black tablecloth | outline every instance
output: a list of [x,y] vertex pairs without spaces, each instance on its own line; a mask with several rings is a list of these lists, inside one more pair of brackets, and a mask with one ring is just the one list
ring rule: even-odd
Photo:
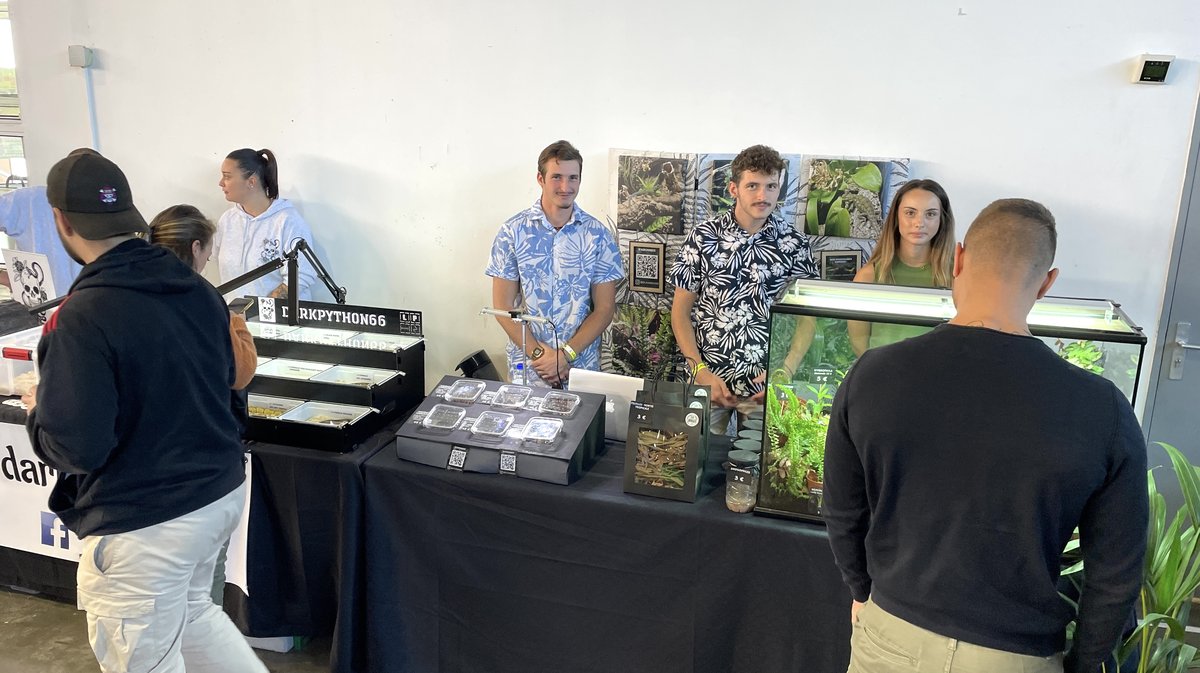
[[844,671],[849,657],[849,596],[834,565],[824,529],[808,524],[733,513],[724,508],[723,476],[713,459],[702,497],[694,505],[622,493],[623,444],[612,444],[607,455],[579,482],[566,488],[504,476],[456,473],[399,461],[391,451],[381,451],[365,463],[366,643],[369,671],[612,673]]
[[384,446],[392,447],[396,425],[390,426],[362,443],[354,452],[342,454],[257,442],[250,443],[253,480],[250,515],[247,572],[249,598],[227,585],[226,608],[246,635],[257,637],[335,635],[331,659],[331,671],[352,670],[352,651],[339,649],[338,643],[353,641],[362,617],[359,603],[348,598],[361,594],[363,556],[358,552],[361,542],[362,464]]

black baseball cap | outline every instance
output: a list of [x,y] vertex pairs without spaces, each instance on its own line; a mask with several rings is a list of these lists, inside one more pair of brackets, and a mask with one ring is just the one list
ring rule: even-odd
[[51,168],[47,178],[47,199],[50,205],[69,215],[70,226],[87,240],[100,240],[124,234],[149,234],[150,230],[141,214],[134,205],[128,180],[117,165],[90,148],[82,148],[73,151]]

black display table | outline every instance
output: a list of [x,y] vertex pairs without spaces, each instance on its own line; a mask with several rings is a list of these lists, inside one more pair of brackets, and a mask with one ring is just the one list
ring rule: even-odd
[[705,486],[695,505],[622,493],[623,445],[618,443],[575,485],[564,487],[503,476],[452,472],[400,461],[391,451],[381,451],[365,463],[365,642],[336,644],[343,651],[365,652],[366,662],[355,671],[609,673],[844,671],[849,657],[849,595],[835,566],[824,529],[807,524],[732,513],[724,507],[723,476],[716,465],[728,450],[714,447]]
[[362,615],[352,597],[361,594],[361,542],[362,464],[382,448],[392,449],[397,422],[379,431],[351,452],[345,454],[257,442],[250,442],[253,480],[248,537],[247,576],[250,599],[227,583],[225,608],[246,635],[256,637],[335,635],[330,664],[333,671],[352,671],[351,651],[339,649],[339,643],[352,641]]

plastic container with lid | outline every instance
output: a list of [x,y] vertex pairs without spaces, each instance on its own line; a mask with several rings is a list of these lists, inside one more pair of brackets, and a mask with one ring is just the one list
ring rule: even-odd
[[429,410],[422,422],[423,429],[439,432],[449,432],[455,429],[465,416],[466,410],[462,407],[444,404],[437,404]]
[[309,361],[277,358],[258,367],[256,371],[256,375],[297,380],[307,380],[318,374],[327,370],[333,366],[332,364]]
[[3,356],[0,360],[0,395],[21,395],[29,392],[30,388],[38,383],[38,373],[36,361],[36,353],[43,327],[38,326],[0,337],[0,348]]
[[253,321],[247,321],[247,328],[252,336],[271,339],[277,339],[299,328],[295,326],[281,325],[270,323],[264,323]]
[[514,414],[494,411],[483,411],[471,426],[472,435],[488,439],[502,439],[513,425],[515,418]]
[[553,444],[560,436],[563,426],[562,418],[534,417],[526,423],[523,438],[525,442],[537,445],[546,446]]
[[337,404],[315,401],[309,401],[280,416],[281,420],[327,426],[340,427],[354,423],[368,414],[374,412],[373,408],[350,405]]
[[762,445],[761,440],[756,441],[749,439],[738,439],[733,442],[732,445],[734,449],[748,451],[756,453],[761,453]]
[[248,415],[257,418],[277,418],[303,404],[304,400],[255,394],[248,394]]
[[523,409],[532,392],[531,388],[524,386],[507,384],[501,386],[497,391],[495,396],[492,401],[492,406],[513,409]]
[[342,385],[348,385],[369,388],[379,385],[397,376],[402,376],[401,372],[376,368],[342,365],[336,365],[312,377],[311,380]]
[[745,439],[752,440],[758,443],[761,443],[763,435],[762,430],[745,429],[738,432],[738,439]]
[[277,339],[285,341],[331,345],[339,344],[358,335],[358,331],[315,327],[300,327],[280,335]]
[[486,390],[486,384],[482,381],[470,379],[460,379],[454,383],[451,387],[445,394],[444,399],[449,402],[468,405],[475,403],[483,392]]
[[727,508],[734,512],[745,513],[752,511],[756,503],[759,475],[758,468],[760,455],[754,452],[735,449],[729,452],[726,485],[726,502]]
[[580,400],[579,396],[572,393],[560,391],[549,391],[542,399],[540,411],[546,414],[552,414],[556,416],[568,417],[572,415],[580,404]]
[[385,351],[392,352],[409,348],[423,341],[421,337],[376,333],[362,332],[344,340],[339,345],[347,347],[369,350]]

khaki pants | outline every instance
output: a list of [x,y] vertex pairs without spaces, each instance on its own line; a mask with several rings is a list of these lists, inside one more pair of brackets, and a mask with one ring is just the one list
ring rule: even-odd
[[902,672],[927,673],[1063,673],[1063,658],[1061,654],[1045,657],[1018,654],[971,644],[942,636],[911,624],[883,610],[869,600],[858,613],[858,622],[854,624],[851,642],[852,652],[848,673],[885,673]]
[[224,497],[196,511],[162,523],[126,533],[84,537],[77,574],[78,606],[87,612],[89,639],[103,673],[217,673],[268,673],[264,664],[259,660],[237,628],[211,598],[215,562],[222,544],[227,541],[241,517],[247,484],[243,484]]

